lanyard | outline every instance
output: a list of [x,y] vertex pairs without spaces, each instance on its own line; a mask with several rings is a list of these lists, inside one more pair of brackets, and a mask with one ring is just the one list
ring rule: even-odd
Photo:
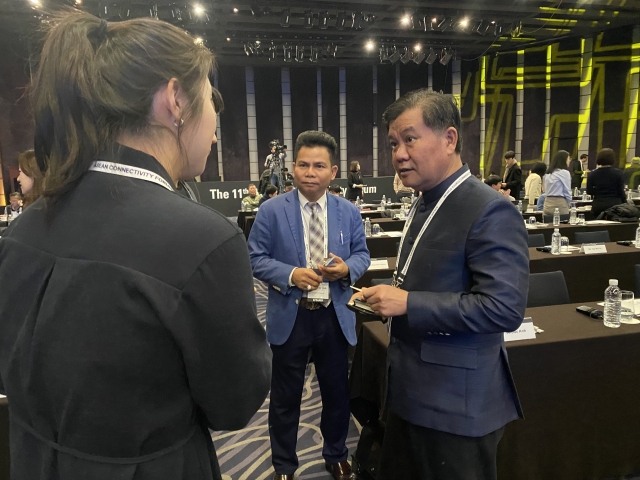
[[[398,266],[397,264],[393,276],[392,286],[399,287],[403,283],[413,257],[415,251],[424,233],[435,215],[441,206],[450,194],[468,178],[472,175],[467,170],[447,189],[436,205],[423,225],[414,243],[400,274],[398,276]],[[401,253],[405,238],[418,206],[419,200],[414,203],[405,225],[399,246],[398,255],[398,260]]]
[[143,180],[158,184],[171,191],[175,189],[163,178],[159,175],[148,170],[117,163],[104,161],[94,161],[89,168],[90,171],[94,171]]

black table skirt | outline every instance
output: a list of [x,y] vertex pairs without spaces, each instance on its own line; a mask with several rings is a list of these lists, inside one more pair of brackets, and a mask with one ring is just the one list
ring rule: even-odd
[[[611,242],[623,240],[635,240],[635,231],[638,225],[635,221],[629,223],[608,224],[598,225],[581,225],[577,226],[565,224],[560,225],[559,230],[562,236],[566,236],[571,244],[575,244],[575,232],[598,231],[605,230],[609,232]],[[552,236],[555,227],[551,225],[547,227],[528,229],[528,234],[533,234],[540,233],[544,234],[546,244],[550,245]]]
[[[576,304],[528,309],[527,316],[532,316],[534,324],[545,330],[537,339],[508,343],[507,348],[511,367],[526,419],[508,424],[498,450],[498,479],[503,480],[598,480],[640,472],[640,409],[638,401],[640,397],[640,325],[623,325],[618,329],[611,329],[576,312]],[[386,352],[388,337],[385,326],[378,322],[370,322],[362,326],[350,376],[350,384],[352,411],[361,424],[379,417],[381,411],[384,415],[386,392]],[[400,437],[392,443],[398,449],[407,448]]]

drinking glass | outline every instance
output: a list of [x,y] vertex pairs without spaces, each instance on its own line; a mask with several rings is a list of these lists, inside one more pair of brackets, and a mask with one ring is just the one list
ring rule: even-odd
[[578,224],[580,225],[584,225],[586,224],[585,215],[583,214],[579,214],[578,217]]
[[376,223],[372,225],[372,234],[375,235],[379,235],[380,233],[380,225]]
[[635,314],[634,297],[634,292],[622,290],[621,293],[622,297],[621,306],[621,323],[632,324],[639,324],[640,320],[634,318]]
[[563,252],[568,252],[569,250],[569,241],[568,237],[564,236],[560,238],[562,239],[561,240],[560,251]]
[[531,228],[536,227],[537,221],[536,217],[534,216],[530,216],[528,220],[528,223]]

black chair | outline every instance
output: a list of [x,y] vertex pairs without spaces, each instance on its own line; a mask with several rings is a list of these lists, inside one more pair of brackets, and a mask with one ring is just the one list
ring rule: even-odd
[[529,281],[529,286],[527,304],[527,308],[554,305],[568,304],[570,301],[569,295],[564,276],[562,271],[549,272],[530,274]]
[[[544,215],[543,213],[543,223],[553,223],[553,215]],[[560,215],[560,221],[568,221],[570,216],[570,214],[562,214],[564,215]]]
[[577,232],[576,231],[574,238],[574,243],[578,244],[591,243],[599,243],[610,242],[610,236],[608,231],[604,230],[604,231]]
[[384,285],[391,285],[392,279],[393,278],[376,278],[371,280],[371,286]]
[[529,234],[528,241],[528,245],[530,248],[533,247],[542,247],[546,245],[544,234],[540,233],[538,234]]
[[636,283],[635,294],[635,298],[639,298],[640,296],[640,265],[637,264],[634,266]]

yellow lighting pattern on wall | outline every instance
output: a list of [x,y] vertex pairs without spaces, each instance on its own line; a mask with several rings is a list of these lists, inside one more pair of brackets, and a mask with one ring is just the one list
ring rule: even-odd
[[[486,105],[486,69],[487,57],[483,56],[481,60],[480,90],[480,105]],[[486,142],[483,148],[480,149],[480,159],[479,166],[480,172],[485,172],[485,156]]]

